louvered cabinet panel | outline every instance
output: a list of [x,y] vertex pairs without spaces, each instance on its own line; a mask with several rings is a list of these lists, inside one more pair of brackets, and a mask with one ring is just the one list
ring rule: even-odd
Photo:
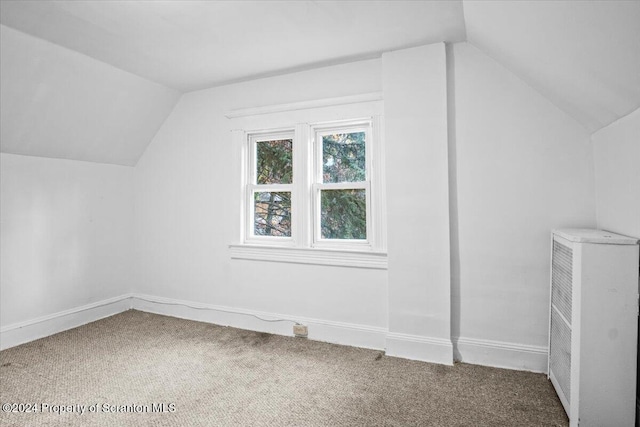
[[638,295],[638,240],[600,230],[576,229],[565,229],[552,232],[549,328],[549,377],[569,417],[571,426],[621,427],[634,425],[635,413]]
[[551,338],[549,360],[550,369],[554,374],[561,392],[568,403],[570,402],[571,394],[571,328],[558,314],[554,309],[551,314]]
[[570,376],[571,372],[571,329],[572,293],[573,252],[571,247],[554,240],[552,250],[552,276],[551,309],[551,338],[549,360],[549,368],[554,374],[564,398],[568,402],[570,402],[571,386]]

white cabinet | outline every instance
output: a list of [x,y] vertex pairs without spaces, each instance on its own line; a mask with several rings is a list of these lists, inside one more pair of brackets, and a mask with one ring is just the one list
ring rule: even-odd
[[635,425],[638,309],[639,248],[637,239],[598,230],[564,229],[553,231],[551,255],[551,293],[549,359],[549,376],[570,419],[570,426],[625,427]]

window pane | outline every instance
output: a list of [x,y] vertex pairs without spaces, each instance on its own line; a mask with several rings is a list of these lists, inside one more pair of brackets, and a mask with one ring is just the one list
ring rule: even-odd
[[256,143],[256,173],[256,184],[288,184],[292,183],[292,139],[283,139],[285,140],[262,141]]
[[362,189],[354,189],[350,190],[321,190],[321,237],[324,239],[366,239],[366,190]]
[[256,192],[254,195],[254,234],[257,236],[270,236],[291,237],[291,192]]
[[323,165],[323,182],[327,183],[346,182],[358,182],[366,180],[365,163],[365,138],[366,132],[359,132],[325,135],[322,137]]

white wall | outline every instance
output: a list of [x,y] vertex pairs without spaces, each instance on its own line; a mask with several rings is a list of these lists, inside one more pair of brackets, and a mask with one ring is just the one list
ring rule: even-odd
[[[465,361],[543,371],[546,361],[550,229],[560,227],[595,226],[595,194],[589,133],[527,85],[470,44],[456,44],[450,51],[448,72],[444,44],[386,53],[382,59],[357,62],[193,92],[184,95],[134,168],[2,154],[2,325],[17,322],[130,292],[153,301],[138,300],[134,307],[280,333],[290,333],[291,324],[265,324],[251,317],[180,307],[181,303],[299,319],[309,323],[311,338],[382,348],[398,356],[451,363],[451,336],[457,344],[457,355]],[[388,215],[389,271],[230,259],[228,245],[238,241],[240,165],[231,136],[232,124],[224,114],[235,109],[377,92],[384,94]]]
[[[143,294],[299,318],[310,318],[322,323],[342,324],[346,328],[362,327],[377,334],[378,339],[365,345],[387,348],[388,354],[451,364],[450,315],[446,94],[446,66],[444,43],[385,54],[382,60],[365,61],[189,93],[183,97],[136,167],[136,258],[139,263],[139,291]],[[236,260],[231,260],[228,245],[239,240],[240,159],[231,139],[232,123],[223,115],[233,109],[368,93],[382,90],[385,101],[385,126],[389,237],[389,271]],[[340,338],[337,332],[332,336],[324,334],[324,339],[335,341]],[[225,321],[212,312],[206,319]],[[255,322],[248,327],[267,328]],[[313,337],[316,326],[310,326],[309,334]],[[346,343],[353,344],[358,340],[352,336]]]
[[129,167],[16,155],[1,153],[0,216],[1,220],[0,277],[0,324],[5,327],[89,304],[128,293],[133,285],[131,278],[133,235],[133,169]]
[[[136,254],[139,292],[160,297],[373,328],[379,332],[389,328],[385,345],[390,354],[451,364],[451,335],[458,343],[458,356],[470,362],[545,370],[548,314],[549,234],[554,227],[595,226],[594,180],[589,135],[582,127],[509,72],[467,43],[454,46],[449,77],[453,79],[449,102],[449,136],[447,132],[447,77],[444,45],[439,44],[389,53],[382,58],[194,92],[185,95],[136,166]],[[223,115],[233,109],[380,91],[384,94],[388,213],[389,271],[271,263],[230,259],[228,245],[238,239],[240,166],[231,141],[229,120]],[[453,186],[449,213],[449,177]],[[454,157],[448,160],[447,141]]]
[[[226,86],[185,94],[144,154],[135,169],[136,193],[136,261],[138,268],[137,292],[163,297],[249,310],[381,328],[387,325],[387,271],[240,260],[231,260],[228,245],[238,241],[240,182],[240,163],[231,136],[231,122],[223,114],[235,109],[374,92],[381,90],[381,60],[370,60]],[[291,333],[291,324],[278,331]],[[253,327],[267,327],[258,321]]]
[[447,105],[445,45],[441,43],[383,54],[383,82],[385,105],[386,164],[387,172],[388,238],[389,270],[389,337],[387,341],[387,352],[392,355],[451,364],[453,360],[453,351],[450,336],[450,274],[447,140]]
[[598,227],[609,231],[640,238],[640,108],[625,117],[600,130],[592,135],[595,163],[597,214]]
[[[640,238],[640,108],[595,133],[591,136],[594,155],[596,188],[597,227],[602,229],[629,236]],[[638,409],[636,417],[640,417],[640,386],[637,390]],[[638,384],[640,384],[640,358],[638,364]]]
[[[595,227],[594,177],[589,135],[582,127],[511,73],[470,44],[464,43],[454,45],[455,90],[455,153],[457,217],[453,229],[458,235],[452,257],[453,335],[460,337],[460,351],[464,360],[493,364],[501,363],[498,359],[491,360],[491,346],[500,347],[502,343],[523,344],[522,350],[531,352],[532,360],[522,359],[520,367],[533,368],[525,364],[543,364],[534,368],[542,371],[546,365],[546,350],[548,330],[549,278],[549,238],[551,229],[563,227]],[[486,353],[478,352],[484,346]]]

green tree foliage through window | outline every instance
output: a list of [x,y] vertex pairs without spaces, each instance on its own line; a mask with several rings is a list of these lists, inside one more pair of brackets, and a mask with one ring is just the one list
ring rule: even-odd
[[[321,138],[322,184],[342,184],[342,188],[321,188],[320,193],[320,234],[322,239],[365,240],[367,236],[367,194],[367,190],[360,186],[367,180],[366,161],[366,130],[322,134]],[[254,216],[254,236],[291,237],[292,207],[290,191],[276,187],[280,185],[288,185],[293,183],[293,139],[274,139],[272,140],[256,140],[255,145],[255,183],[257,187],[253,194]],[[355,183],[354,188],[344,188],[346,183]]]
[[292,164],[292,139],[285,140],[263,141],[257,143],[256,152],[257,166],[256,184],[288,184],[292,183],[292,175],[293,171]]
[[[362,189],[321,190],[321,206],[320,231],[322,239],[366,239],[366,190]],[[365,145],[366,132],[360,131],[322,135],[322,177],[323,183],[335,183],[362,182],[366,180],[366,158]]]
[[[284,191],[267,191],[268,187],[265,187],[265,191],[256,191],[253,198],[254,208],[254,235],[287,237],[291,237],[291,193]],[[293,139],[280,139],[279,140],[259,141],[256,144],[256,185],[291,184],[293,177],[292,157]]]
[[366,239],[366,191],[362,189],[348,190],[323,190],[321,193],[321,235],[323,239]]
[[365,150],[365,132],[348,133],[325,135],[322,137],[323,167],[323,182],[327,183],[348,182],[360,182],[366,180],[366,172],[365,167],[366,163]]

